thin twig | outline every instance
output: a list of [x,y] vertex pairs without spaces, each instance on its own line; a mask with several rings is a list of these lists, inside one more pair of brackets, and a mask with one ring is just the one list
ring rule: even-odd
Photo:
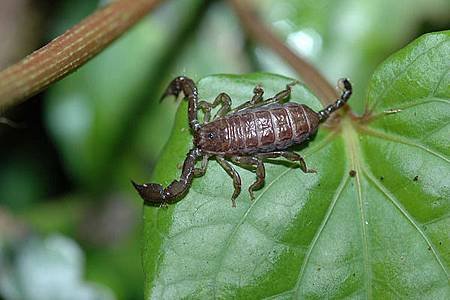
[[0,72],[0,111],[23,101],[46,88],[51,84],[77,69],[105,48],[161,2],[161,0],[117,0],[92,14],[45,46],[31,54],[16,64]]
[[334,87],[328,83],[318,70],[316,70],[313,66],[297,55],[284,44],[260,19],[254,9],[250,6],[249,1],[241,0],[229,0],[229,2],[239,18],[243,26],[251,38],[270,48],[283,58],[298,74],[321,101],[325,105],[332,103],[337,97]]

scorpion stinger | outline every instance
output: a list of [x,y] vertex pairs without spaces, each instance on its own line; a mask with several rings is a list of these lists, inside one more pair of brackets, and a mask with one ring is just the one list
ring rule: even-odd
[[195,164],[200,155],[198,149],[191,149],[188,153],[184,162],[181,175],[179,180],[174,180],[165,190],[162,185],[154,183],[138,184],[133,181],[131,181],[133,185],[144,200],[146,204],[153,205],[159,205],[169,203],[173,203],[180,199],[188,190],[192,182],[195,172]]
[[332,113],[340,108],[346,104],[352,93],[352,86],[350,82],[347,78],[343,78],[338,81],[338,88],[342,90],[342,92],[340,98],[336,100],[336,102],[327,106],[327,107],[320,111],[318,113],[320,117],[320,121],[322,122],[326,120],[330,115]]

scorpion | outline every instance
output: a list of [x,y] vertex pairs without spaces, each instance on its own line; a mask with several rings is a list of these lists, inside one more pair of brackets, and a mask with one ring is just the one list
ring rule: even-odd
[[[193,135],[193,148],[187,153],[179,180],[175,180],[164,189],[162,185],[155,183],[146,183],[142,184],[132,183],[147,205],[165,205],[177,202],[186,194],[192,184],[193,178],[204,175],[210,158],[214,158],[233,180],[234,191],[231,198],[232,206],[236,206],[236,199],[241,191],[241,178],[230,162],[245,167],[253,167],[256,171],[256,181],[249,186],[248,191],[252,200],[254,199],[254,191],[262,187],[265,179],[265,172],[264,159],[282,157],[289,161],[298,163],[302,171],[306,173],[316,173],[315,169],[308,169],[305,161],[301,155],[287,149],[292,145],[301,144],[308,140],[316,133],[320,123],[325,121],[335,111],[345,105],[352,93],[352,86],[349,80],[344,78],[338,81],[338,87],[341,91],[340,97],[332,104],[317,112],[305,105],[286,101],[290,96],[292,88],[298,81],[287,84],[285,89],[267,99],[263,99],[264,89],[258,84],[253,91],[253,96],[250,100],[235,108],[231,108],[232,101],[229,95],[225,93],[220,93],[213,102],[199,101],[198,90],[193,80],[184,76],[179,76],[171,82],[160,100],[172,95],[178,98],[181,93],[188,102],[188,113],[189,125]],[[203,125],[199,122],[197,113],[200,108],[204,112]],[[211,120],[211,110],[221,105],[215,116]],[[201,159],[201,165],[197,168],[195,163]]]

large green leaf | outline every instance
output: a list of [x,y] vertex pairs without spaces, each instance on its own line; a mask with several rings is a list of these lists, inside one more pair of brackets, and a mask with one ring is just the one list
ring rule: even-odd
[[[211,161],[206,175],[195,179],[187,196],[178,203],[167,208],[144,207],[144,238],[143,259],[146,276],[146,298],[170,299],[181,298],[335,298],[450,298],[449,276],[450,258],[450,136],[449,132],[450,110],[450,31],[422,37],[388,59],[374,74],[366,101],[367,114],[361,118],[345,112],[337,121],[322,125],[316,137],[308,145],[296,149],[305,157],[309,166],[318,170],[318,174],[305,174],[292,164],[266,163],[266,185],[256,193],[256,198],[252,203],[245,188],[255,180],[255,173],[236,167],[243,179],[243,191],[237,200],[237,208],[232,208],[230,198],[233,190],[231,180],[215,161]],[[262,84],[268,96],[283,88],[292,79],[268,74],[251,74],[239,76],[220,75],[203,78],[198,84],[201,98],[211,101],[220,91],[229,93],[235,106],[249,99],[256,84]],[[155,169],[153,180],[166,185],[179,176],[178,165],[190,147],[192,138],[187,125],[187,107],[184,101],[178,111],[172,135]],[[296,85],[290,100],[305,103],[317,111],[321,106],[317,99],[302,85]],[[350,102],[364,101],[355,97]]]

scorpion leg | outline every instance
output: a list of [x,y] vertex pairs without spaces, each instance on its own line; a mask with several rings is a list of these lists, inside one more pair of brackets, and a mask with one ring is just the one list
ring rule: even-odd
[[256,85],[253,91],[253,96],[251,100],[244,103],[234,108],[232,111],[233,112],[239,111],[247,108],[256,106],[258,104],[263,102],[263,98],[264,90],[262,86],[260,85]]
[[253,96],[249,103],[252,103],[254,105],[263,101],[263,97],[264,91],[263,87],[260,85],[256,85],[253,91]]
[[225,93],[220,93],[215,99],[213,103],[211,103],[204,101],[200,101],[199,103],[199,107],[204,111],[205,115],[204,119],[204,123],[208,123],[210,120],[211,115],[210,114],[212,109],[216,107],[217,107],[220,103],[221,107],[214,117],[213,119],[226,115],[230,110],[232,101],[229,95]]
[[292,87],[299,83],[299,81],[294,81],[288,84],[287,84],[285,89],[279,92],[274,96],[263,101],[262,105],[266,105],[274,103],[279,103],[283,102],[288,98],[290,97],[292,91]]
[[184,96],[189,101],[188,112],[189,124],[193,132],[195,132],[200,129],[200,126],[197,115],[198,105],[198,91],[196,86],[193,80],[187,77],[183,76],[179,76],[172,81],[161,98],[161,102],[165,97],[172,95],[178,97],[182,92]]
[[236,204],[235,199],[237,198],[241,191],[241,180],[240,176],[237,172],[224,158],[220,156],[216,156],[217,161],[233,180],[234,190],[231,200],[232,200],[232,207],[236,207]]
[[232,103],[231,99],[229,95],[225,93],[222,93],[218,95],[213,103],[213,107],[215,107],[219,104],[223,105],[222,106],[219,110],[214,117],[214,119],[221,117],[227,114],[231,109],[231,103]]
[[231,158],[233,162],[239,165],[250,166],[256,166],[256,174],[257,178],[255,182],[253,184],[252,183],[248,189],[251,199],[252,200],[254,200],[254,190],[260,189],[263,184],[265,179],[265,168],[262,159],[256,157],[246,156],[241,157],[237,156]]
[[203,123],[207,123],[210,121],[212,105],[208,102],[204,101],[200,101],[198,104],[199,108],[202,109],[202,110],[204,114]]
[[181,176],[179,180],[174,180],[165,190],[162,185],[156,183],[138,184],[132,181],[133,185],[143,199],[145,204],[154,205],[163,205],[175,202],[187,192],[191,185],[195,171],[195,165],[196,161],[200,156],[198,149],[194,148],[188,153],[184,162]]
[[262,153],[257,155],[258,157],[262,159],[269,158],[276,158],[281,156],[292,162],[299,162],[300,168],[304,173],[316,173],[318,172],[314,169],[308,169],[305,161],[302,156],[294,152],[284,151],[273,151],[275,152]]
[[265,100],[261,99],[264,92],[261,86],[256,86],[254,90],[254,95],[252,99],[253,100],[248,101],[232,110],[234,112],[253,107],[258,107],[268,105],[274,103],[280,103],[282,102],[289,97],[291,93],[292,87],[298,83],[298,81],[295,81],[288,84],[287,84],[285,89],[279,92],[274,96]]
[[194,176],[197,177],[203,176],[205,174],[207,169],[209,156],[205,155],[204,155],[202,160],[201,167],[199,168],[195,168],[194,171]]

